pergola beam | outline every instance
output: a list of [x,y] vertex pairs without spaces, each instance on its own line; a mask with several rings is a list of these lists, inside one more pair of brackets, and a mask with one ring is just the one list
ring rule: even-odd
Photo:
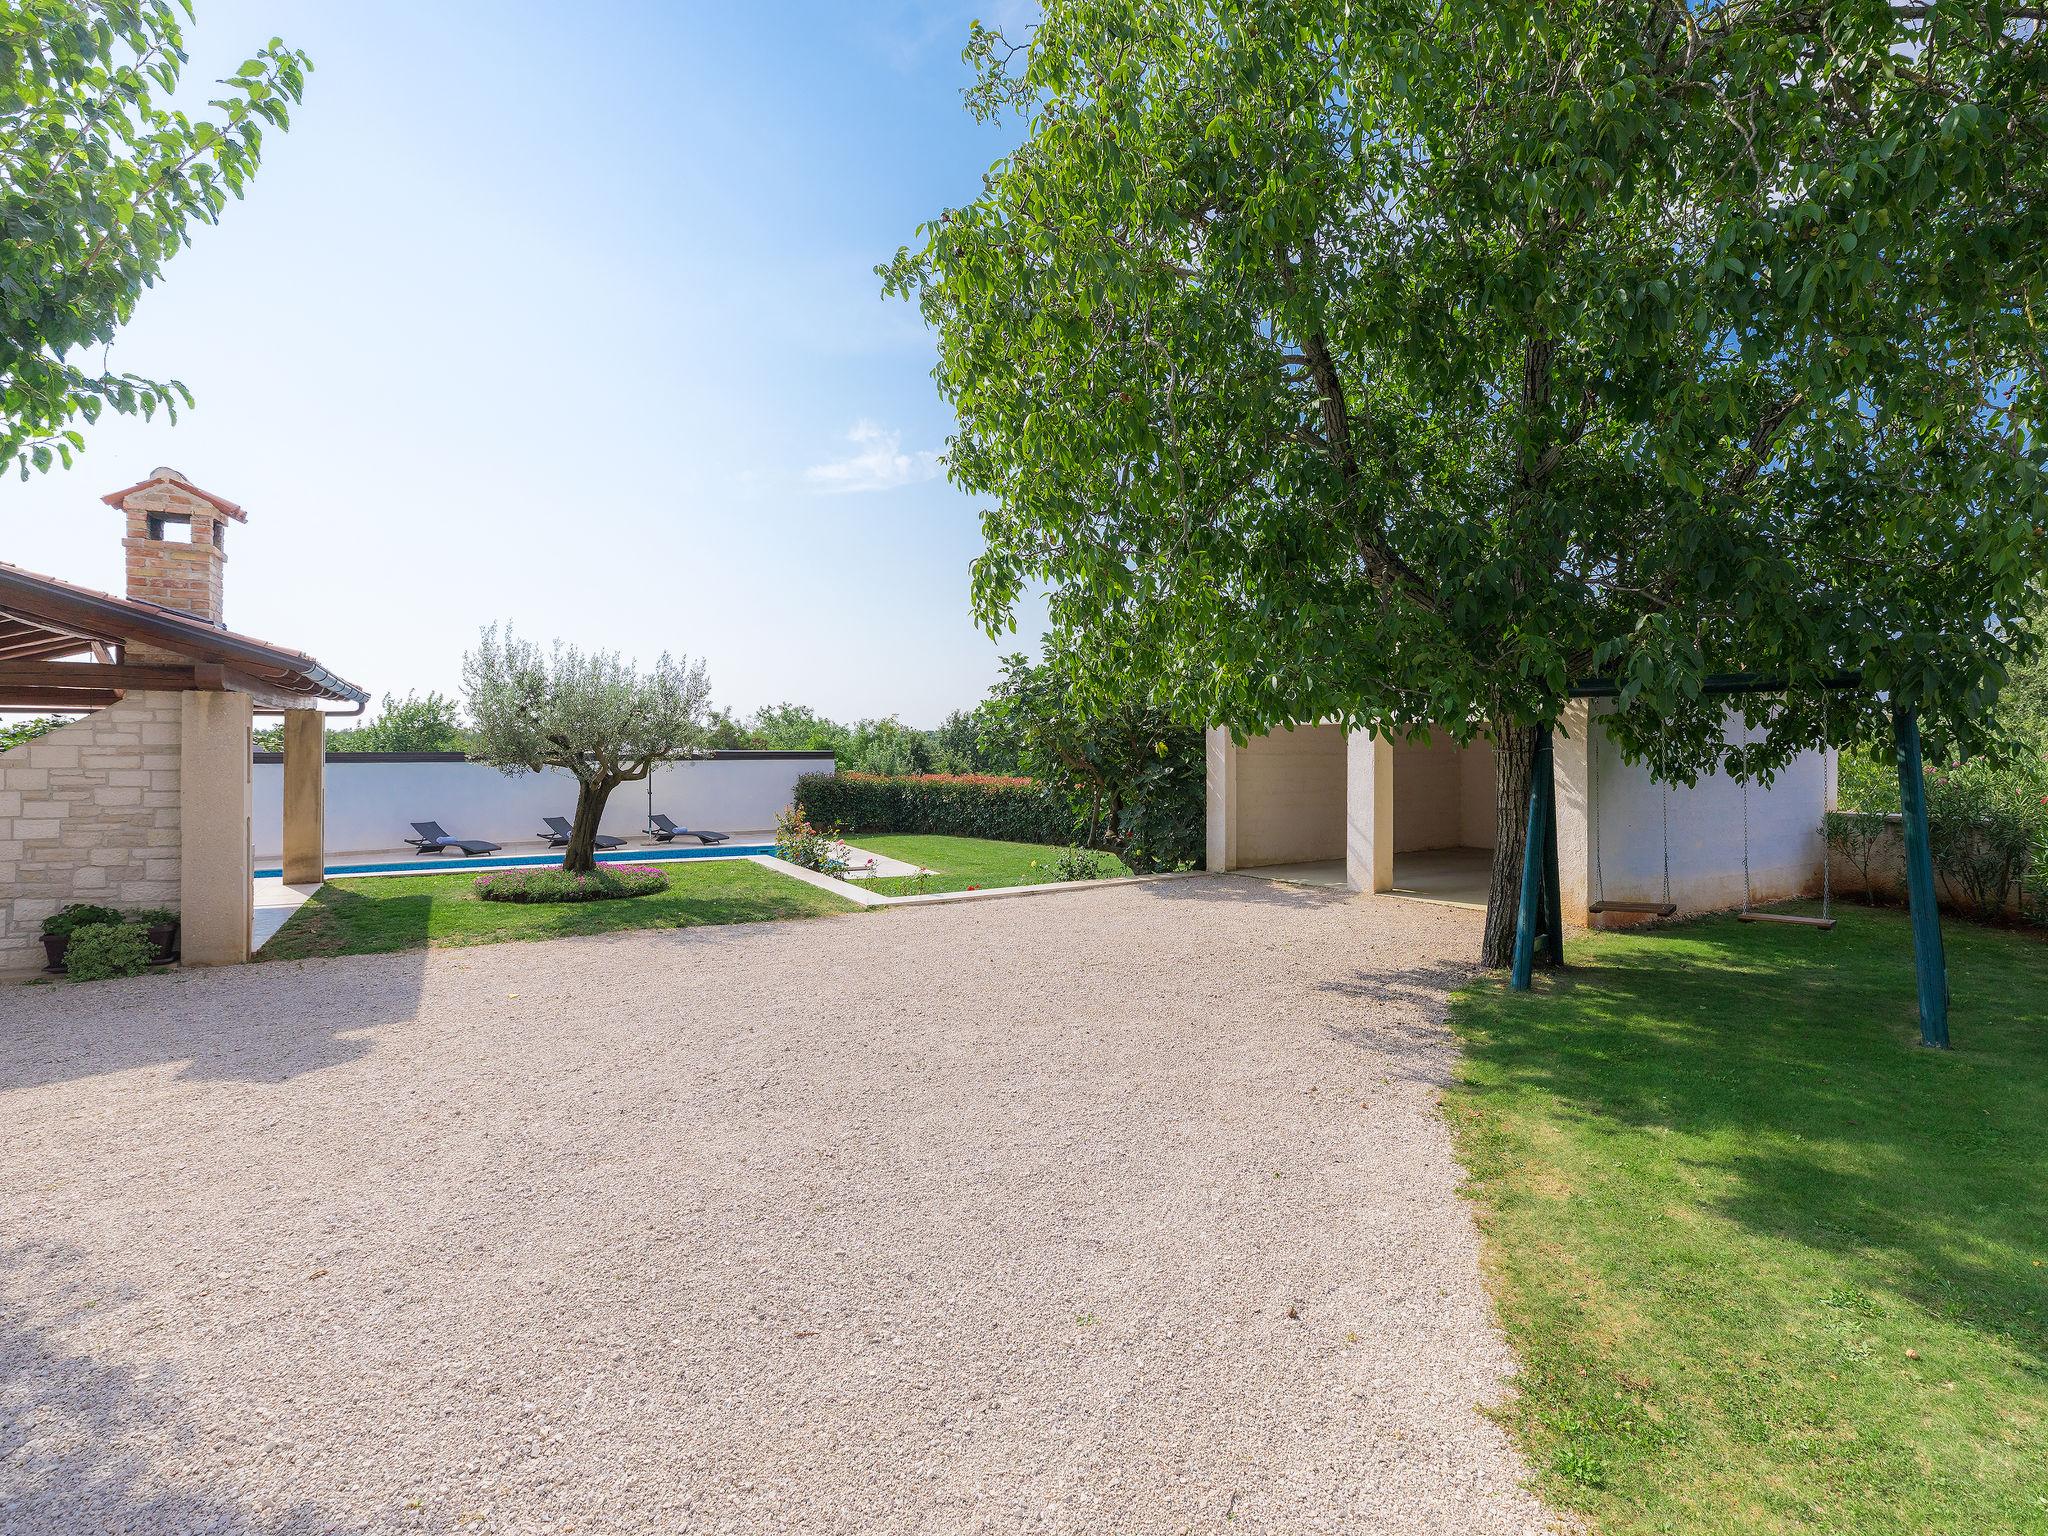
[[0,710],[38,710],[79,711],[103,708],[119,702],[123,695],[119,690],[107,689],[56,688],[0,688]]
[[0,661],[0,692],[19,687],[39,687],[184,691],[220,688],[220,681],[202,681],[198,675],[200,669],[189,666],[68,661]]

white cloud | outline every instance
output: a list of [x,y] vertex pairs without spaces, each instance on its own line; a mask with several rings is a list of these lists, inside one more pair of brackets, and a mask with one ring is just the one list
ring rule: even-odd
[[900,431],[884,430],[874,421],[862,419],[845,436],[855,451],[846,457],[805,469],[804,478],[815,490],[824,493],[848,493],[887,490],[933,478],[939,473],[939,454],[931,450],[903,452]]

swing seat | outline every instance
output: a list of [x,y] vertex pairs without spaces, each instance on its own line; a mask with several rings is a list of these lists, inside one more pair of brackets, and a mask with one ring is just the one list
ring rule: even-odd
[[1590,904],[1587,909],[1589,913],[1619,913],[1648,914],[1667,918],[1674,915],[1678,910],[1675,903],[1665,902],[1634,902],[1601,900]]
[[1836,919],[1752,911],[1738,913],[1738,920],[1747,923],[1774,923],[1810,927],[1823,930],[1831,930],[1836,924]]

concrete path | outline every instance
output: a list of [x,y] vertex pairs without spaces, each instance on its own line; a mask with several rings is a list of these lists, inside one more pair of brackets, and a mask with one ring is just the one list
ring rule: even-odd
[[1194,878],[1017,901],[885,910],[828,919],[249,967],[0,994],[0,1530],[47,1533],[736,1532],[1526,1532],[1549,1528],[1500,1432],[1480,1414],[1509,1367],[1478,1280],[1474,1235],[1434,1098],[1450,1060],[1440,1012],[1477,932],[1458,910],[1245,880]]

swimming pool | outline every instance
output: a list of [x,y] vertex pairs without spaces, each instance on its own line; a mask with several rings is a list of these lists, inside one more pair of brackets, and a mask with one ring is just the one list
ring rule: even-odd
[[[526,855],[500,855],[451,859],[441,855],[423,855],[394,862],[331,864],[324,866],[327,877],[399,873],[431,874],[437,871],[455,873],[502,868],[560,865],[561,853]],[[727,843],[710,846],[656,847],[605,851],[596,855],[597,862],[630,864],[767,855],[776,853],[774,844]],[[280,867],[259,867],[252,872],[256,878],[278,878],[283,874]]]

